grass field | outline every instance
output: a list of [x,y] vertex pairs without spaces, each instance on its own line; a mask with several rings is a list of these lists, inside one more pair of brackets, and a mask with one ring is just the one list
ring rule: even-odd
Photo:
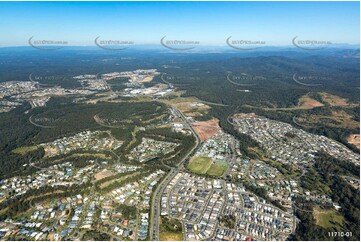
[[160,241],[181,241],[183,240],[182,233],[168,232],[160,232],[159,235],[160,237]]
[[12,151],[12,152],[17,154],[24,155],[29,152],[32,151],[36,150],[37,148],[37,146],[23,146],[25,147],[20,147],[13,150]]
[[205,174],[209,168],[212,164],[212,160],[210,158],[204,157],[196,157],[192,159],[191,159],[188,165],[188,169],[195,173],[201,174]]
[[229,165],[225,162],[217,162],[213,164],[212,164],[208,170],[207,169],[207,174],[211,176],[215,176],[219,177],[223,175],[223,173],[227,170],[228,166]]
[[333,209],[321,210],[323,209],[315,209],[314,217],[315,217],[317,225],[318,225],[325,228],[341,228],[344,221],[343,217],[335,210]]
[[229,165],[225,162],[217,162],[213,163],[212,159],[211,159],[207,157],[196,157],[192,159],[188,165],[188,169],[193,172],[199,174],[207,174],[211,176],[215,176],[218,177],[222,176],[225,171],[227,170],[228,166]]
[[126,148],[127,149],[136,142],[136,136],[139,130],[139,129],[136,125],[134,129],[131,133],[132,135],[132,139],[129,143]]
[[183,239],[182,227],[181,223],[177,220],[173,219],[169,219],[165,217],[161,217],[160,229],[159,233],[160,239],[160,241],[182,241]]
[[78,154],[73,154],[67,157],[67,158],[71,158],[85,156],[91,156],[98,157],[102,159],[108,159],[112,158],[111,156],[101,153],[76,153]]
[[100,180],[98,180],[100,189],[104,189],[106,188],[110,185],[115,182],[121,182],[125,180],[126,179],[130,178],[134,176],[138,176],[136,175],[141,174],[137,171],[135,172],[130,174],[115,178],[105,182],[103,182]]

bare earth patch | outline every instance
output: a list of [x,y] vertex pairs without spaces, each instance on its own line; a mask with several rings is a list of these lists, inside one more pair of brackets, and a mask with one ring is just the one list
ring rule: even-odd
[[360,148],[360,134],[351,134],[347,139],[348,143],[355,145],[359,150]]
[[133,81],[137,80],[138,81],[136,82],[143,83],[151,82],[155,76],[156,75],[147,75],[147,76],[142,79],[143,80],[139,80],[137,79],[138,77],[139,76],[135,76],[131,77],[132,81]]
[[212,120],[197,122],[193,123],[192,125],[197,134],[199,135],[202,141],[202,142],[217,134],[220,129],[219,124],[218,125],[219,120],[217,119],[212,119]]
[[237,119],[238,118],[246,118],[259,117],[254,113],[237,113],[233,115],[233,118]]
[[95,175],[95,180],[97,181],[110,176],[114,175],[115,173],[109,170],[105,169],[101,171],[96,174]]
[[202,113],[207,113],[210,108],[211,107],[205,104],[204,104],[198,99],[194,97],[180,97],[164,101],[166,103],[174,106],[187,116],[192,117],[202,116]]
[[342,98],[338,96],[323,92],[320,93],[320,94],[325,102],[326,102],[331,106],[348,106],[349,104],[347,99],[346,98]]
[[352,119],[352,116],[343,110],[341,110],[335,111],[333,110],[331,111],[333,116],[335,116],[343,118]]
[[154,76],[152,75],[153,76],[148,76],[144,78],[141,82],[144,83],[151,82],[153,80]]
[[320,107],[325,105],[320,102],[310,97],[307,94],[303,96],[299,99],[299,106],[303,108],[310,109],[311,109],[315,107]]

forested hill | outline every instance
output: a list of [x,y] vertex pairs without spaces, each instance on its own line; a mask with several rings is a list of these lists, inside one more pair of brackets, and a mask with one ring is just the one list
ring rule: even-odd
[[[358,92],[359,80],[359,60],[354,58],[341,58],[318,56],[311,56],[299,58],[291,58],[280,56],[260,56],[248,58],[233,57],[225,60],[195,62],[189,63],[177,63],[178,68],[167,68],[161,70],[174,77],[172,83],[182,85],[182,89],[187,90],[187,95],[193,95],[203,100],[213,102],[217,102],[230,105],[237,105],[242,104],[285,107],[296,105],[299,97],[310,91],[328,92],[359,102]],[[303,78],[304,82],[315,86],[302,85],[294,81],[293,76],[296,74],[298,78]],[[248,93],[242,92],[243,88],[252,91]],[[233,84],[227,80],[227,76],[234,82]]]

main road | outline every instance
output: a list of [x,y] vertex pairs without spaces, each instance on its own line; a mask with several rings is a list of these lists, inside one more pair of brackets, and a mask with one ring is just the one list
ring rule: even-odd
[[182,112],[180,112],[176,107],[167,104],[183,121],[189,128],[196,139],[196,144],[185,156],[179,163],[176,168],[171,168],[171,170],[158,186],[153,194],[152,201],[151,210],[150,227],[149,232],[150,230],[150,240],[159,241],[159,221],[161,206],[160,207],[161,199],[162,195],[165,189],[170,182],[176,175],[178,172],[184,168],[184,164],[194,153],[197,149],[201,146],[202,142],[200,138],[193,128],[191,124],[187,119]]

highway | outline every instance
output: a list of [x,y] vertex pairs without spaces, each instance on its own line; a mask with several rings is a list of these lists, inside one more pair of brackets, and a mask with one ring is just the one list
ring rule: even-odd
[[184,163],[194,154],[197,149],[201,146],[202,142],[200,138],[193,128],[190,122],[186,118],[183,113],[182,113],[175,107],[171,105],[167,104],[183,121],[188,127],[196,138],[196,144],[179,163],[176,168],[171,168],[171,170],[168,174],[160,183],[153,194],[152,200],[150,220],[150,226],[149,230],[150,236],[149,235],[150,240],[154,240],[159,241],[159,220],[161,207],[160,205],[163,192],[169,183],[175,176],[180,170],[184,169]]

